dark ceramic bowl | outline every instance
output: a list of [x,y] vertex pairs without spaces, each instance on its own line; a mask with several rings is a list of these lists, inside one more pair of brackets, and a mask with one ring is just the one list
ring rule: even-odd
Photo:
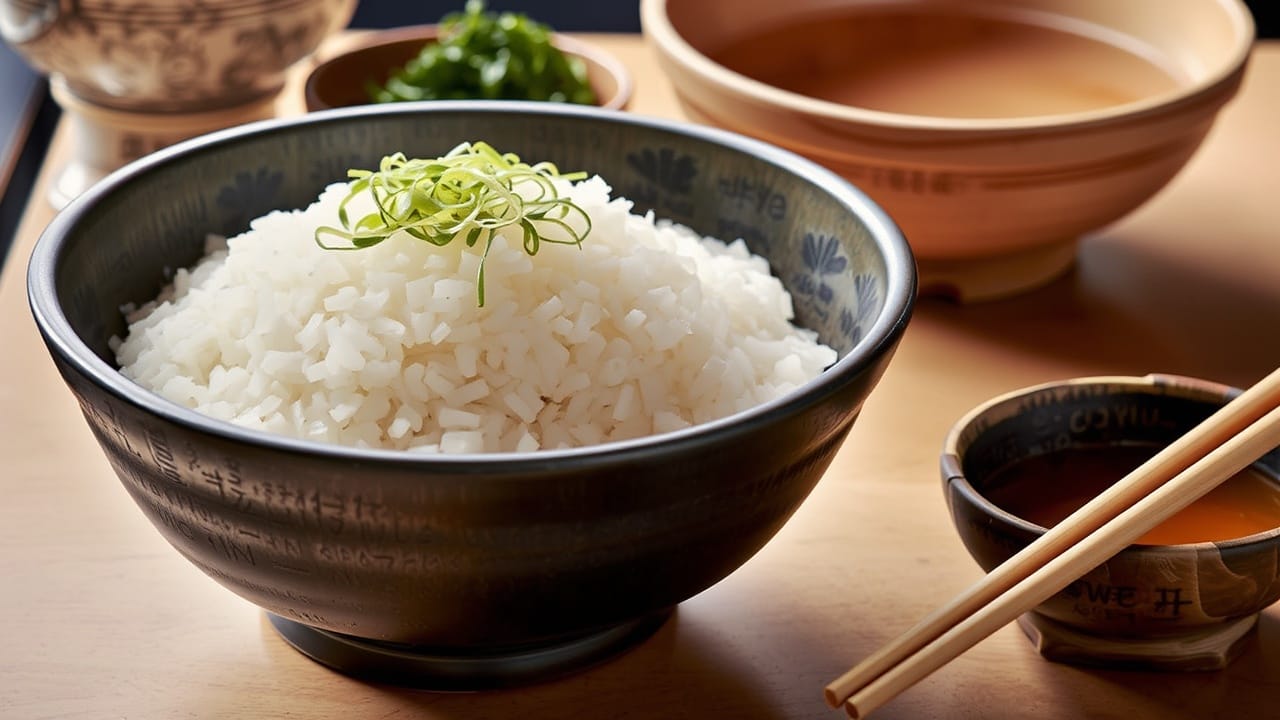
[[[374,32],[362,37],[351,46],[317,65],[306,78],[303,89],[306,110],[313,111],[368,104],[371,100],[366,89],[369,83],[383,86],[393,73],[419,54],[424,45],[435,41],[439,35],[438,25],[406,27]],[[624,109],[630,100],[633,87],[632,75],[619,60],[594,45],[557,33],[553,38],[554,45],[568,56],[577,58],[585,64],[588,80],[597,97],[597,105],[610,109]]]
[[[1280,527],[1220,541],[1169,545],[1137,544],[1128,547],[1019,619],[1022,626],[1047,658],[1074,663],[1152,669],[1218,669],[1232,661],[1252,634],[1259,612],[1280,598]],[[1044,534],[1046,528],[1011,513],[991,499],[1008,491],[999,487],[1008,470],[1043,454],[1072,448],[1085,452],[1122,445],[1146,448],[1151,454],[1176,440],[1239,393],[1224,385],[1177,376],[1154,375],[1143,377],[1094,377],[1047,384],[1009,393],[977,407],[956,424],[946,440],[942,460],[943,485],[954,522],[964,545],[985,571],[993,569]],[[1024,479],[1044,501],[1069,491],[1049,483],[1092,483],[1085,470],[1069,477],[1056,472]],[[1280,452],[1277,448],[1252,466],[1275,484],[1280,497]]]
[[[59,214],[36,245],[29,271],[29,301],[50,353],[124,486],[159,531],[180,553],[225,587],[265,609],[282,633],[306,654],[353,674],[436,687],[476,687],[522,681],[578,666],[649,630],[675,605],[718,582],[758,551],[782,526],[818,481],[890,360],[913,308],[916,275],[907,244],[888,218],[859,191],[823,169],[784,151],[719,131],[586,107],[481,101],[419,103],[334,110],[223,131],[160,151],[109,176]],[[154,298],[173,268],[191,265],[200,255],[206,233],[232,234],[271,209],[304,207],[349,167],[372,167],[390,151],[429,158],[475,138],[525,159],[596,171],[637,206],[709,234],[742,236],[793,292],[798,321],[838,351],[839,359],[820,377],[780,399],[705,425],[628,442],[540,453],[436,457],[327,445],[263,434],[203,416],[154,395],[118,374],[108,340],[126,329],[117,307]]]

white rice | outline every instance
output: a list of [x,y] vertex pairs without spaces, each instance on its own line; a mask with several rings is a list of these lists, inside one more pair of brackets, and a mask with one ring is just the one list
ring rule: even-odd
[[741,241],[728,244],[631,212],[631,204],[595,178],[572,185],[566,193],[593,218],[593,230],[580,247],[545,243],[533,258],[524,253],[518,232],[496,239],[485,263],[485,306],[477,305],[476,282],[480,248],[467,249],[459,238],[442,249],[403,235],[358,251],[323,250],[313,240],[316,226],[337,224],[336,206],[348,191],[345,183],[330,187],[306,210],[273,213],[253,221],[248,232],[218,244],[190,271],[180,269],[162,298],[130,313],[128,334],[114,345],[123,374],[145,387],[206,415],[277,434],[347,445],[445,453],[507,452],[580,446],[664,433],[725,416],[777,397],[813,378],[837,358],[812,332],[792,326],[792,300],[761,257],[751,255]]

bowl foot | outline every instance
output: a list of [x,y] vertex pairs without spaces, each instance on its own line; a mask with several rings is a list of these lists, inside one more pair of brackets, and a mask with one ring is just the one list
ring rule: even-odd
[[1008,254],[967,259],[917,259],[920,295],[942,297],[963,303],[980,302],[1001,299],[1030,291],[1048,284],[1067,272],[1075,263],[1077,242],[1074,238],[1065,241]]
[[1121,669],[1168,671],[1199,671],[1224,669],[1238,656],[1253,633],[1258,618],[1256,614],[1184,635],[1153,639],[1136,638],[1132,639],[1104,638],[1079,632],[1063,624],[1035,613],[1026,613],[1019,618],[1018,624],[1044,657],[1056,662]]
[[645,617],[565,641],[545,645],[523,646],[506,651],[470,654],[448,654],[440,649],[369,640],[313,627],[269,613],[268,618],[275,629],[292,647],[313,660],[344,674],[367,681],[437,691],[472,691],[524,685],[544,681],[585,669],[622,653],[648,637],[662,625],[673,611],[669,609]]

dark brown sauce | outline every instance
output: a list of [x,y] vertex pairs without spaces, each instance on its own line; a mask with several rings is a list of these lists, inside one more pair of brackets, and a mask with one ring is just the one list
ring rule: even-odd
[[[1147,447],[1112,446],[1103,448],[1074,448],[1052,452],[1025,459],[990,478],[983,493],[993,504],[1016,516],[1045,527],[1051,527],[1112,485],[1151,456],[1154,451]],[[1275,479],[1255,467],[1250,467],[1234,476],[1142,537],[1138,543],[1164,545],[1229,540],[1280,527],[1280,486]]]
[[767,84],[818,99],[885,112],[952,118],[1024,117],[1087,111],[1123,104],[1176,88],[1180,82],[1170,71],[1132,51],[1089,36],[1052,27],[958,9],[897,3],[846,7],[837,14],[798,20],[737,41],[712,56],[722,65]]

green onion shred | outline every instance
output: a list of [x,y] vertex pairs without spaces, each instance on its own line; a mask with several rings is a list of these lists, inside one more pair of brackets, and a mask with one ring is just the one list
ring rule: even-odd
[[[580,206],[558,194],[553,179],[576,181],[587,177],[584,172],[561,174],[553,163],[526,164],[514,153],[500,153],[484,142],[463,143],[436,159],[408,159],[401,152],[383,158],[377,171],[349,169],[350,190],[337,209],[341,228],[323,226],[314,231],[317,245],[327,250],[353,250],[371,247],[400,232],[442,248],[460,236],[468,247],[484,242],[477,280],[477,303],[484,307],[484,265],[496,232],[511,225],[520,227],[525,253],[535,256],[542,242],[580,246],[591,229],[591,218]],[[354,220],[348,211],[349,202],[368,191],[377,210]]]

